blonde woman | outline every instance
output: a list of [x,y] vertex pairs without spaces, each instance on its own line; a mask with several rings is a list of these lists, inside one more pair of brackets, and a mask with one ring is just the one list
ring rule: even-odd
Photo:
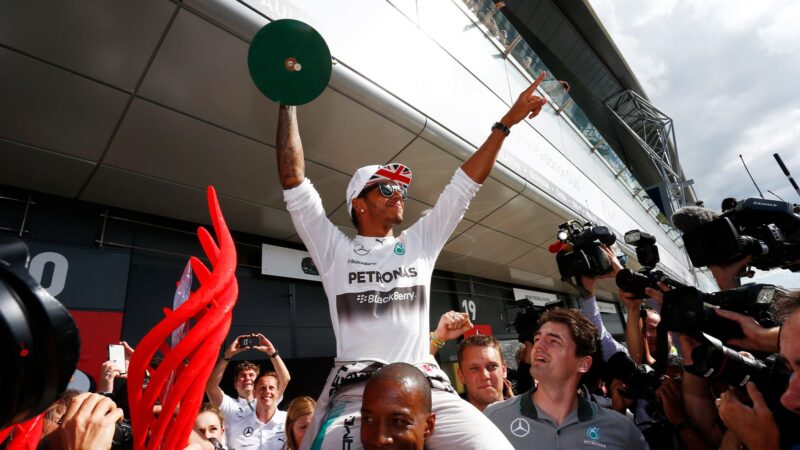
[[315,409],[316,405],[315,400],[307,396],[294,398],[290,404],[287,411],[286,427],[286,442],[284,448],[286,450],[297,450],[299,449]]
[[205,441],[210,441],[214,444],[214,448],[222,448],[224,432],[224,425],[223,416],[217,407],[207,402],[202,404],[199,411],[195,422],[194,431],[198,433]]

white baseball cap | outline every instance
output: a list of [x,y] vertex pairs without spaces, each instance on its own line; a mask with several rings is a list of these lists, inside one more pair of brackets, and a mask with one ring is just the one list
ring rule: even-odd
[[398,163],[393,163],[385,165],[373,165],[361,167],[355,172],[348,185],[346,193],[347,213],[352,216],[352,200],[357,197],[365,188],[373,184],[383,181],[390,181],[399,184],[408,189],[412,178],[412,171],[405,165]]

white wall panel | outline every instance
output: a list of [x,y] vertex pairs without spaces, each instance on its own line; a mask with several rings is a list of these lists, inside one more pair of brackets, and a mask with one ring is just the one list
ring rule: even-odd
[[[418,18],[418,8],[419,8],[417,0],[386,0],[390,3],[400,11],[404,15],[410,20],[414,23],[419,23]],[[422,0],[422,1],[418,3],[425,3],[426,0]]]
[[419,2],[419,27],[468,71],[503,101],[510,103],[511,99],[508,88],[508,83],[504,58],[498,47],[488,40],[482,30],[468,22],[466,17],[460,8],[451,0],[427,0]]

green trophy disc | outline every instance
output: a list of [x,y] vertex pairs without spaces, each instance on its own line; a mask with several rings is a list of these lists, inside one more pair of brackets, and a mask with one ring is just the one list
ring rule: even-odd
[[259,30],[253,39],[248,52],[248,65],[251,77],[258,88],[266,97],[278,103],[288,105],[300,105],[310,102],[321,94],[327,86],[332,72],[331,54],[327,45],[322,37],[315,29],[300,21],[289,19],[282,19],[271,22]]

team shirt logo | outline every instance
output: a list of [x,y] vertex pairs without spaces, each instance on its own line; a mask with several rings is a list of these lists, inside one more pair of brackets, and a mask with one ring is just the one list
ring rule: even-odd
[[397,255],[404,255],[405,253],[405,249],[403,244],[401,243],[403,242],[397,242],[394,248],[394,253]]
[[600,434],[600,426],[591,426],[587,428],[586,435],[587,439],[582,442],[586,445],[603,448],[607,448],[607,445],[599,442]]
[[417,277],[418,273],[415,267],[405,267],[401,266],[393,270],[384,272],[380,271],[368,271],[348,272],[348,284],[377,283],[390,283],[401,278],[410,278]]
[[423,308],[426,302],[424,287],[419,285],[410,287],[399,287],[386,291],[370,290],[354,293],[344,293],[337,296],[336,300],[338,313],[343,320],[350,320],[367,317],[373,318],[392,314],[392,311],[404,311],[408,314]]
[[527,436],[530,432],[530,425],[524,418],[518,418],[511,422],[510,429],[511,433],[516,437],[521,438]]
[[361,304],[366,303],[382,304],[397,301],[414,301],[415,291],[403,292],[397,291],[393,291],[384,295],[378,292],[370,293],[361,293],[356,296],[356,301]]
[[354,441],[354,436],[350,429],[355,426],[356,416],[349,416],[343,422],[345,430],[342,441],[342,449],[347,450],[351,449]]
[[251,427],[246,427],[243,431],[243,436],[245,437],[249,437],[253,435],[254,429]]

